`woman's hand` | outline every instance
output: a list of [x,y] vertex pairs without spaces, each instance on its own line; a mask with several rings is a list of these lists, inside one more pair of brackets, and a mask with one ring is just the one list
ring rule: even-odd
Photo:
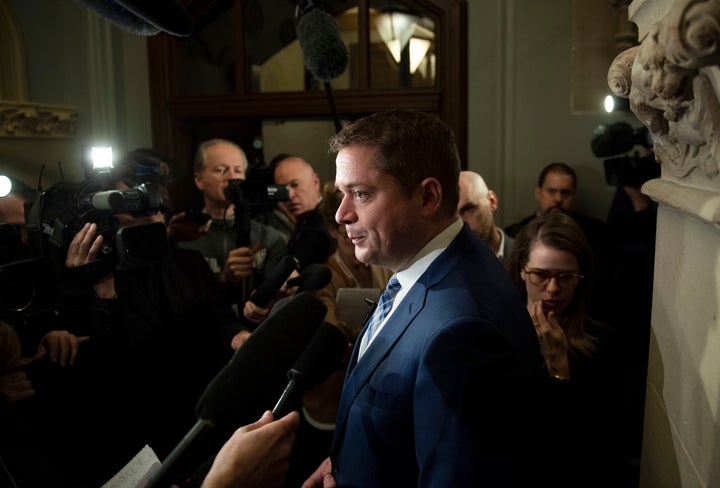
[[545,359],[549,374],[554,377],[566,380],[570,378],[570,372],[568,360],[568,353],[569,347],[567,338],[564,331],[559,323],[554,311],[551,311],[546,315],[543,309],[543,305],[541,300],[530,304],[527,308],[533,322],[538,339],[542,355]]

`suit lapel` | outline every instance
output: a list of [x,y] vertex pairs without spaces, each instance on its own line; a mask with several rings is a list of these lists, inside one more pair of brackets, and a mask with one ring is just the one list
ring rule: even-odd
[[335,440],[337,440],[344,429],[350,407],[365,384],[381,362],[390,352],[402,335],[408,328],[418,314],[425,306],[428,289],[445,277],[457,264],[461,256],[465,255],[469,246],[471,231],[465,226],[448,247],[430,266],[410,290],[367,349],[360,361],[357,360],[359,347],[362,337],[366,332],[366,326],[356,341],[343,388],[343,392],[338,410],[336,425]]

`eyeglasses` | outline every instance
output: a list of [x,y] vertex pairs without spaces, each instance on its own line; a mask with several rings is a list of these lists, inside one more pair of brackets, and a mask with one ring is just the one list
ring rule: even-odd
[[549,283],[551,279],[555,278],[558,286],[563,287],[568,287],[575,286],[585,276],[576,272],[566,272],[554,273],[548,270],[523,268],[528,277],[529,281],[536,286],[545,286]]

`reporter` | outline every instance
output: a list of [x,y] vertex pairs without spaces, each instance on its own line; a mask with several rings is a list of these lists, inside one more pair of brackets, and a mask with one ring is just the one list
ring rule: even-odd
[[[94,486],[106,482],[147,443],[162,460],[195,422],[194,408],[198,398],[209,382],[249,335],[231,309],[206,262],[196,251],[172,247],[165,256],[132,266],[114,263],[115,253],[99,232],[98,223],[86,223],[73,238],[68,248],[59,319],[70,331],[81,337],[89,336],[88,347],[76,358],[82,370],[76,381],[78,397],[72,399],[79,409],[73,415],[74,431],[64,458],[71,469],[74,482]],[[146,183],[164,186],[168,180],[160,173],[148,177],[138,174],[132,159],[125,158],[124,166],[114,169],[108,186],[122,190]],[[164,209],[151,215],[115,214],[119,227],[141,224],[165,223]],[[91,274],[100,257],[106,266],[101,273]],[[57,358],[73,361],[71,353]]]
[[524,227],[516,236],[508,267],[509,274],[526,303],[546,365],[546,402],[540,416],[540,435],[542,447],[535,456],[537,476],[540,485],[600,487],[620,485],[621,470],[618,412],[622,407],[615,393],[620,378],[617,333],[614,327],[596,320],[588,315],[592,287],[595,283],[592,249],[580,226],[569,216],[560,212],[538,216]]
[[265,488],[282,487],[288,467],[290,453],[295,439],[295,431],[299,424],[299,416],[297,412],[293,412],[274,422],[272,412],[266,411],[258,421],[240,428],[233,435],[223,446],[216,457],[203,483],[201,488]]

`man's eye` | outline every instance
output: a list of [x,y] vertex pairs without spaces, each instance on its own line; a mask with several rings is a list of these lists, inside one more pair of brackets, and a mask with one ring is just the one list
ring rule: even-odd
[[535,275],[541,280],[545,281],[550,279],[550,274],[545,272],[534,271]]
[[366,192],[360,191],[357,191],[353,192],[353,194],[356,200],[362,200],[366,198],[367,196]]

